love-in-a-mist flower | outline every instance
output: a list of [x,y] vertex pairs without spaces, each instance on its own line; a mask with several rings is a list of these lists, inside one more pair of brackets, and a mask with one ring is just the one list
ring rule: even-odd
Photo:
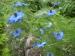
[[56,10],[51,10],[48,12],[48,16],[51,16],[56,14]]
[[39,44],[36,45],[38,46],[36,47],[41,48],[45,46],[47,42],[43,42]]
[[19,27],[18,30],[17,28],[14,32],[10,33],[13,35],[11,36],[18,37],[19,37],[22,31]]
[[35,42],[33,45],[33,49],[34,47],[43,48],[46,44],[48,42],[43,42],[41,43]]
[[53,5],[53,7],[59,6],[61,3],[62,2],[55,2]]
[[28,4],[21,2],[20,3],[19,1],[15,3],[15,6],[18,6],[16,7],[21,6],[27,6]]
[[62,32],[55,32],[53,33],[55,38],[58,40],[62,40],[64,36],[64,32],[60,31]]
[[15,12],[13,16],[12,14],[8,20],[8,23],[13,24],[11,23],[21,22],[22,18],[24,15],[24,13],[20,11],[17,11],[16,14]]

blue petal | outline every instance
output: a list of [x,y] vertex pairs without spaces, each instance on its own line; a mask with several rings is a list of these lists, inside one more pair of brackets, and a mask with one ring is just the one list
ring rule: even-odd
[[29,5],[27,4],[20,2],[16,2],[15,6],[24,6]]
[[54,32],[54,35],[57,40],[62,40],[64,36],[64,32]]
[[10,23],[13,24],[11,23],[21,22],[22,18],[24,15],[24,13],[20,11],[16,12],[14,15],[10,16],[9,20],[8,18],[8,23]]
[[14,15],[13,15],[8,19],[8,23],[15,23],[15,19],[16,19]]
[[44,47],[44,45],[40,44],[38,44],[37,47],[40,48]]
[[22,6],[24,5],[20,2],[16,2],[15,6]]
[[47,42],[42,42],[41,44],[37,44],[37,47],[40,48],[44,47],[46,43]]
[[48,12],[48,16],[51,16],[56,14],[56,10],[51,10]]
[[60,5],[61,2],[57,2],[53,4],[53,7]]
[[40,44],[44,45],[48,42],[43,42]]
[[16,31],[12,32],[12,35],[15,37],[19,37],[22,31],[19,27]]
[[35,47],[41,48],[45,46],[46,44],[46,42],[42,42],[42,43],[35,42],[32,47],[34,48]]
[[21,19],[22,19],[22,18],[24,15],[24,13],[20,11],[16,12],[17,15],[16,20],[17,21]]

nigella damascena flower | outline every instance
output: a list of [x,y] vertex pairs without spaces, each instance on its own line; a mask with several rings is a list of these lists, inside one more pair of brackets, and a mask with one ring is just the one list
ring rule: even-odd
[[55,38],[58,40],[62,40],[64,36],[64,32],[60,31],[62,32],[55,32],[53,33]]
[[61,2],[55,2],[53,5],[53,7],[55,7],[61,4]]
[[22,31],[19,27],[18,29],[16,29],[13,33],[12,31],[12,36],[17,37],[19,37]]
[[56,14],[56,10],[51,10],[48,12],[48,16],[51,16]]
[[45,46],[47,42],[43,42],[36,45],[38,46],[36,47],[41,48]]
[[21,22],[22,18],[24,15],[24,13],[20,11],[17,11],[16,14],[15,12],[13,16],[12,14],[8,20],[8,23],[12,24],[11,23]]
[[44,42],[40,43],[36,42],[33,44],[33,48],[36,47],[41,48],[45,46],[47,42]]
[[16,1],[15,6],[27,6],[28,4],[21,2],[17,2]]

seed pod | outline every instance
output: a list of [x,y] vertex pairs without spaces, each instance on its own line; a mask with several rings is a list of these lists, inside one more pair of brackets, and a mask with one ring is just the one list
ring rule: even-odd
[[41,52],[39,48],[30,48],[32,49],[28,49],[26,52],[26,56],[41,56]]
[[27,50],[28,49],[32,48],[33,39],[34,41],[36,39],[31,33],[27,38],[25,42],[25,46]]

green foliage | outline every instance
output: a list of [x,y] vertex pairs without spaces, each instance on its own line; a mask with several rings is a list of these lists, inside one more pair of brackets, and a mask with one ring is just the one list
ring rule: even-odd
[[[73,16],[75,16],[75,1],[73,0],[68,0],[70,1],[66,0],[67,1],[60,0],[56,1],[58,0],[21,0],[20,1],[28,3],[30,5],[27,7],[13,7],[13,4],[16,4],[14,3],[20,0],[3,0],[0,3],[0,56],[12,56],[12,55],[11,51],[14,46],[14,48],[15,50],[15,46],[20,46],[20,48],[24,48],[24,43],[22,43],[24,39],[24,37],[25,37],[30,33],[31,33],[36,36],[39,37],[41,36],[43,38],[37,42],[41,42],[45,41],[49,42],[47,44],[43,49],[42,47],[42,56],[46,56],[47,52],[51,52],[54,53],[55,56],[75,56],[75,42],[74,44],[75,38],[75,19],[74,20],[75,17]],[[19,10],[20,10],[24,12],[25,14],[23,18],[22,24],[21,22],[20,24],[18,23],[14,24],[10,25],[9,24],[7,28],[7,20],[15,11]],[[21,38],[15,39],[14,38],[13,36],[10,36],[10,32],[15,30],[16,28],[20,28],[18,27],[22,28],[23,31],[20,37]],[[52,34],[52,32],[57,32],[59,31],[64,31],[65,35],[63,39],[64,40],[58,41],[56,40]],[[56,15],[52,16],[48,16],[47,14],[49,10],[53,9],[58,10],[58,9],[59,8],[63,8],[62,9],[58,11]],[[60,1],[61,3],[62,4],[58,6],[60,7],[57,8],[50,7],[48,4],[49,2],[52,3],[57,2]],[[41,28],[45,28],[45,32],[42,36],[39,30]],[[48,23],[52,23],[51,27],[48,28],[47,25],[48,27]],[[18,50],[16,53],[14,49],[13,52],[13,56],[14,54],[14,52],[17,56]],[[64,16],[62,15],[67,15],[65,16]],[[14,42],[16,44],[13,44]],[[68,16],[69,17],[65,17],[67,16]],[[74,17],[72,18],[70,17]],[[10,44],[11,42],[12,44]]]
[[69,17],[74,17],[75,13],[75,1],[66,1],[64,4],[63,9],[65,10],[62,10],[65,15]]

